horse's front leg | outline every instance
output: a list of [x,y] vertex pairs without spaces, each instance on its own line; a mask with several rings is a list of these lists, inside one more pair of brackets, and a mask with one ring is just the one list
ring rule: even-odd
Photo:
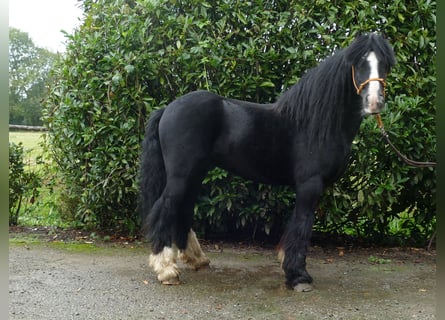
[[285,232],[280,243],[279,259],[281,260],[286,279],[286,286],[290,289],[294,289],[301,292],[311,291],[313,289],[312,284],[313,280],[306,269],[306,254],[309,246],[312,233],[312,229],[314,218],[314,212],[317,206],[323,188],[323,184],[321,178],[317,176],[309,179],[302,184],[297,186],[296,202],[294,210]]

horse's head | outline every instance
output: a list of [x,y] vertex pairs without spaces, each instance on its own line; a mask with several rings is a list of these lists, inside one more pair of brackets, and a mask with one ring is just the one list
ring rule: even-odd
[[391,67],[395,64],[395,56],[392,48],[386,39],[379,35],[373,34],[358,35],[347,51],[347,56],[348,60],[352,65],[352,82],[357,94],[361,96],[362,100],[362,115],[376,114],[382,111],[384,106],[385,98],[386,77],[389,72]]
[[381,112],[384,106],[385,98],[386,76],[388,71],[384,64],[378,59],[374,51],[371,51],[364,55],[357,65],[352,65],[352,80],[357,93],[362,97],[362,115],[376,114]]

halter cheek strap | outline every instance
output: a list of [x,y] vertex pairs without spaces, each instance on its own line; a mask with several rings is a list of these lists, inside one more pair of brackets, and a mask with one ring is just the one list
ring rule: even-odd
[[385,79],[381,78],[370,78],[366,80],[363,82],[358,86],[355,79],[355,69],[353,64],[352,67],[352,78],[354,86],[358,95],[360,95],[361,92],[367,84],[372,81],[378,81],[382,84],[383,88],[383,96],[385,96],[386,83]]

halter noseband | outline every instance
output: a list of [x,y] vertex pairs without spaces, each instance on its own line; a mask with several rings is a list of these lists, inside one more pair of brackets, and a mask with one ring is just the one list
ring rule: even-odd
[[367,84],[372,81],[379,81],[383,86],[383,96],[385,96],[386,83],[385,79],[381,78],[370,78],[362,82],[358,87],[355,78],[355,69],[353,64],[352,66],[352,78],[354,86],[358,95],[360,95],[361,92]]

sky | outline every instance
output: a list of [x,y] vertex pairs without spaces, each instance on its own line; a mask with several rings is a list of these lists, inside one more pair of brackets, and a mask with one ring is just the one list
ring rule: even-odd
[[28,33],[36,46],[45,48],[53,52],[61,52],[65,51],[65,36],[59,31],[64,30],[71,34],[75,27],[79,26],[81,22],[79,20],[82,16],[82,11],[78,4],[77,0],[9,0],[9,26],[14,27]]

